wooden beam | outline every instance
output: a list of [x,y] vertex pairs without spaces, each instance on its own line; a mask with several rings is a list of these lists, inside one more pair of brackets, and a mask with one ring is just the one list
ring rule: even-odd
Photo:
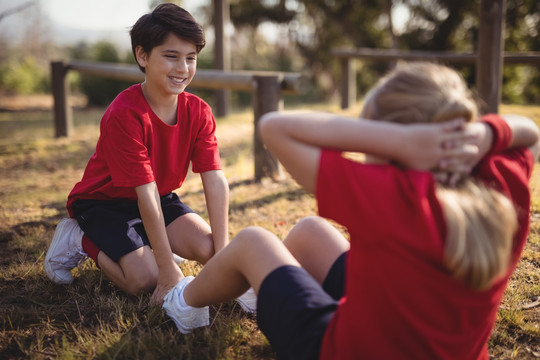
[[504,21],[506,9],[505,0],[481,0],[480,9],[480,22],[478,48],[478,56],[476,62],[476,83],[478,94],[485,104],[485,108],[483,112],[488,112],[497,113],[501,97],[502,85],[503,54],[504,44]]
[[254,162],[255,181],[259,182],[264,177],[268,177],[277,178],[281,173],[281,168],[278,160],[274,158],[264,145],[258,131],[258,126],[261,116],[269,112],[282,110],[283,106],[283,102],[280,89],[282,81],[282,76],[254,76],[255,87],[253,95],[254,120],[255,124],[254,129]]
[[356,72],[354,68],[354,59],[350,58],[340,58],[342,71],[340,88],[341,86],[341,108],[346,109],[356,102]]
[[[339,58],[346,58],[366,60],[381,60],[386,61],[403,59],[401,60],[418,61],[422,60],[427,61],[437,61],[451,63],[476,64],[477,53],[472,53],[434,52],[424,51],[384,49],[362,48],[351,49],[349,48],[336,48],[331,51],[332,55]],[[540,52],[532,52],[503,52],[503,59],[505,64],[540,64]]]
[[63,61],[51,62],[51,84],[54,103],[55,138],[64,137],[68,137],[72,135],[73,129],[73,121],[72,110],[69,104],[69,87],[67,81],[67,68]]
[[[214,10],[214,28],[215,36],[214,59],[214,68],[226,72],[231,71],[230,46],[230,42],[226,27],[230,22],[229,5],[227,0],[213,0]],[[231,96],[230,91],[226,89],[220,89],[216,91],[216,101],[215,112],[216,116],[223,117],[227,115],[229,111],[230,100]]]
[[[265,71],[244,71],[224,72],[219,70],[199,69],[196,74],[189,87],[197,88],[214,89],[227,89],[243,91],[252,91],[254,85],[253,76],[281,76],[282,81],[281,86],[281,90],[285,93],[291,93],[296,94],[305,91],[306,83],[302,77],[296,73]],[[65,65],[67,69],[75,70],[81,73],[103,77],[136,82],[144,81],[144,75],[139,69],[137,65],[83,61],[71,61]]]

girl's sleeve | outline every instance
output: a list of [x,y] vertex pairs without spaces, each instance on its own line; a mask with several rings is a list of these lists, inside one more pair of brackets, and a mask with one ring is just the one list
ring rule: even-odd
[[493,132],[493,143],[491,148],[487,155],[499,153],[507,150],[511,143],[513,137],[512,132],[508,124],[499,115],[495,114],[489,114],[482,117],[481,121],[487,124],[492,128]]

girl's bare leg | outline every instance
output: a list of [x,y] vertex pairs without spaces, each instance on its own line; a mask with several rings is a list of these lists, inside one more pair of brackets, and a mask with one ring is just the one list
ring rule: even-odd
[[184,292],[184,297],[187,304],[196,307],[201,307],[237,298],[245,292],[251,286],[257,294],[261,284],[268,274],[280,267],[286,265],[301,266],[278,238],[270,232],[258,227],[251,227],[243,230],[233,239],[229,245],[219,252],[209,261],[195,278],[186,288]]
[[307,272],[316,279],[315,280],[322,284],[332,266],[340,255],[350,249],[350,242],[333,226],[323,218],[315,216],[310,216],[299,221],[292,229],[284,241],[284,244],[290,252]]

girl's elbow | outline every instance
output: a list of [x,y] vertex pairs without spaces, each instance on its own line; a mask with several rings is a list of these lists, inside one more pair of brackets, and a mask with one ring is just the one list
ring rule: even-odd
[[535,160],[535,161],[539,161],[540,151],[540,141],[535,141],[537,142],[533,145],[529,147],[529,149],[532,153]]

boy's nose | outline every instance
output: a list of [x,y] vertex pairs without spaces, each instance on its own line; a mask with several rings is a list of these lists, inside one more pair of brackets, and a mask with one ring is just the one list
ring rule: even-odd
[[188,66],[185,60],[180,60],[177,64],[176,70],[179,72],[180,72],[184,73],[188,71]]

